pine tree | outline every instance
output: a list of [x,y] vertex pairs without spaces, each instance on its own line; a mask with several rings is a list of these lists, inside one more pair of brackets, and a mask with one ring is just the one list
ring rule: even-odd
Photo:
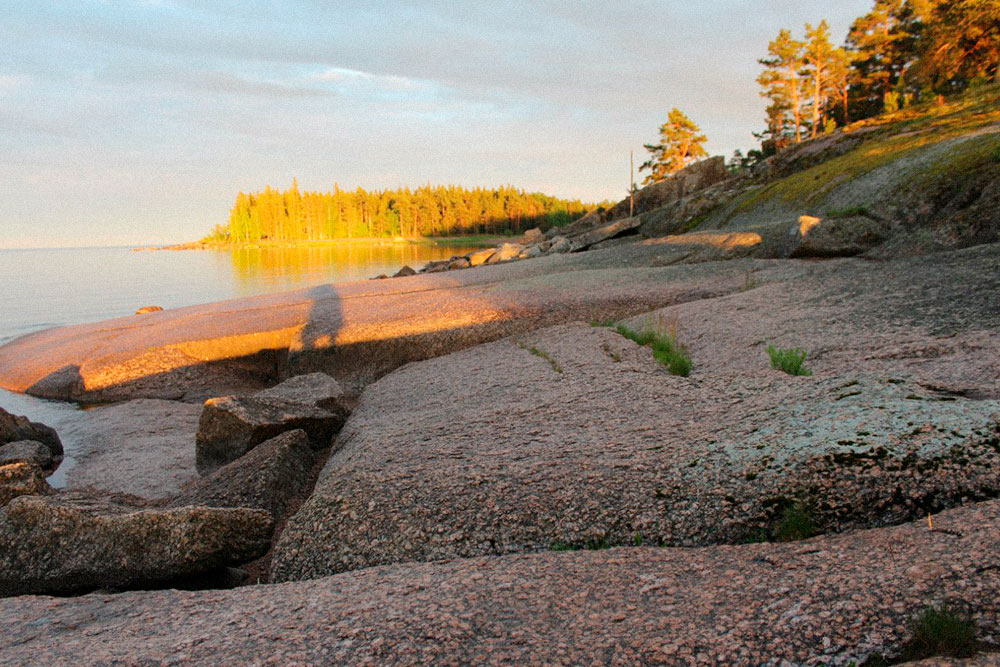
[[906,87],[906,74],[917,58],[919,37],[923,25],[922,20],[935,0],[876,0],[871,12],[855,20],[851,27],[846,42],[853,56],[850,84],[855,109],[854,116],[866,117],[880,113],[883,109],[888,95]]
[[920,73],[939,93],[962,89],[971,82],[991,80],[1000,82],[1000,2],[996,0],[946,0],[933,3],[926,18],[926,32],[923,36],[919,67]]
[[644,146],[651,154],[651,158],[640,166],[640,172],[649,168],[650,172],[643,184],[658,182],[701,158],[708,156],[704,147],[707,137],[702,134],[699,127],[677,108],[673,108],[669,113],[667,122],[660,127],[660,142],[656,144],[645,144]]
[[815,138],[823,124],[824,111],[830,86],[835,50],[830,41],[830,34],[828,22],[824,20],[814,28],[811,24],[806,24],[806,36],[807,40],[803,54],[808,87],[811,97],[812,118],[811,123],[811,136]]
[[763,88],[761,96],[771,100],[769,111],[769,133],[779,148],[783,147],[783,136],[779,136],[774,133],[780,128],[780,135],[784,134],[784,122],[779,122],[779,114],[790,113],[796,143],[801,141],[802,119],[801,115],[802,99],[802,89],[801,71],[804,66],[803,53],[804,43],[793,39],[790,30],[782,29],[777,38],[769,43],[768,50],[769,57],[758,60],[766,69],[758,78],[758,82]]

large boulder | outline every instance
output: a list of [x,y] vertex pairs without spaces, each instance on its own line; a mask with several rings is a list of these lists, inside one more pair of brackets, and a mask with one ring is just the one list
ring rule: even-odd
[[517,259],[525,247],[515,243],[505,243],[495,249],[497,250],[490,256],[486,263],[491,264],[509,261]]
[[54,459],[61,460],[63,453],[63,446],[55,430],[43,424],[31,421],[26,417],[14,415],[0,407],[0,445],[12,442],[29,440],[41,443],[48,447]]
[[343,423],[343,417],[316,406],[286,399],[251,396],[228,396],[207,400],[203,408],[196,440],[196,463],[199,473],[205,475],[221,466],[236,460],[261,443],[289,430],[302,429],[308,434],[311,447],[318,450],[330,446],[333,435]]
[[637,234],[636,229],[641,225],[641,218],[637,216],[617,220],[575,237],[572,239],[574,251],[585,250],[602,242],[631,234]]
[[694,193],[733,177],[725,168],[725,159],[719,155],[693,164],[661,181],[651,184],[635,193],[634,204],[627,197],[607,212],[607,220],[611,221],[645,213],[673,203]]
[[489,248],[478,251],[469,254],[467,257],[472,267],[479,266],[488,262],[490,259],[496,252],[496,248]]
[[285,516],[289,501],[299,495],[308,480],[315,459],[306,434],[303,430],[294,430],[275,437],[257,446],[245,455],[205,476],[186,485],[180,494],[169,502],[170,507],[196,506],[264,509],[276,517]]
[[42,470],[38,465],[23,461],[0,465],[0,507],[4,506],[17,497],[28,495],[44,495],[52,492],[46,481]]
[[254,395],[259,398],[270,398],[290,401],[312,406],[326,410],[346,419],[350,412],[350,398],[340,383],[326,373],[317,372],[292,377],[273,387],[258,392]]
[[268,512],[250,509],[214,509],[194,507],[165,510],[148,510],[71,493],[50,497],[22,497],[13,499],[0,514],[0,596],[77,592],[103,588],[145,587],[252,560],[267,551],[272,530],[272,518]]
[[520,245],[527,246],[540,243],[545,240],[545,234],[537,227],[525,231],[521,238]]

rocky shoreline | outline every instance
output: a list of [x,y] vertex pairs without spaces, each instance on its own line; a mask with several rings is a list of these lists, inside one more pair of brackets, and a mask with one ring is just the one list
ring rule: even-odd
[[[857,664],[922,657],[911,646],[915,620],[928,608],[947,611],[971,625],[981,654],[973,664],[993,664],[1000,641],[1000,389],[1000,248],[995,217],[977,221],[976,237],[958,235],[933,253],[915,244],[920,225],[874,206],[842,216],[763,215],[753,224],[721,224],[747,217],[739,202],[812,165],[790,154],[755,177],[732,177],[713,159],[639,193],[631,216],[628,201],[559,229],[533,230],[523,240],[377,280],[167,311],[37,333],[0,347],[0,386],[66,400],[117,402],[92,409],[74,428],[83,447],[62,491],[44,483],[63,454],[58,434],[0,411],[0,610],[3,660],[12,664],[287,663],[390,664]],[[674,374],[652,348],[659,344],[688,357],[686,372]],[[988,186],[963,211],[981,215]],[[800,359],[794,369],[776,361],[778,352]],[[818,150],[837,152],[835,137]]]

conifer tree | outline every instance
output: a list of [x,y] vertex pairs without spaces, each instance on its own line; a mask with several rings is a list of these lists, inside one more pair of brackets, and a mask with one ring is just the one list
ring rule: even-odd
[[805,64],[803,58],[804,43],[793,39],[790,30],[782,29],[777,38],[769,43],[767,58],[761,58],[758,62],[766,68],[758,78],[758,82],[763,88],[761,95],[772,101],[768,111],[769,117],[769,128],[768,133],[779,148],[783,147],[784,124],[782,117],[785,113],[790,113],[795,143],[800,142],[802,137],[802,86],[801,71]]
[[811,136],[815,138],[823,124],[823,117],[832,78],[831,74],[834,67],[835,50],[830,40],[829,25],[824,18],[817,27],[806,24],[806,43],[803,55],[808,88],[811,96]]
[[696,124],[677,108],[673,108],[669,113],[667,122],[660,127],[660,142],[656,144],[645,144],[644,146],[651,154],[650,159],[640,166],[640,171],[648,169],[651,173],[644,179],[644,184],[657,182],[682,169],[692,163],[708,155],[704,147],[707,138]]

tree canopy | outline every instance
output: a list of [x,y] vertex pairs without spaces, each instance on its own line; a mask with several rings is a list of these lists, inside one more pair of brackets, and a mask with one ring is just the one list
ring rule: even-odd
[[650,174],[646,177],[644,184],[660,181],[701,158],[708,157],[704,147],[707,137],[701,133],[699,127],[677,108],[673,108],[669,113],[667,122],[660,127],[660,142],[656,144],[645,144],[644,146],[651,154],[650,159],[640,166],[640,171],[650,170]]
[[538,193],[527,193],[509,186],[492,189],[480,188],[469,189],[456,186],[425,186],[412,190],[407,188],[369,192],[361,188],[349,191],[336,187],[330,192],[301,192],[294,181],[290,189],[282,191],[266,186],[262,192],[238,194],[227,225],[217,225],[208,239],[219,242],[240,243],[278,242],[361,238],[406,237],[517,233],[536,226],[548,227],[565,224],[579,217],[591,207],[577,200],[565,200]]

